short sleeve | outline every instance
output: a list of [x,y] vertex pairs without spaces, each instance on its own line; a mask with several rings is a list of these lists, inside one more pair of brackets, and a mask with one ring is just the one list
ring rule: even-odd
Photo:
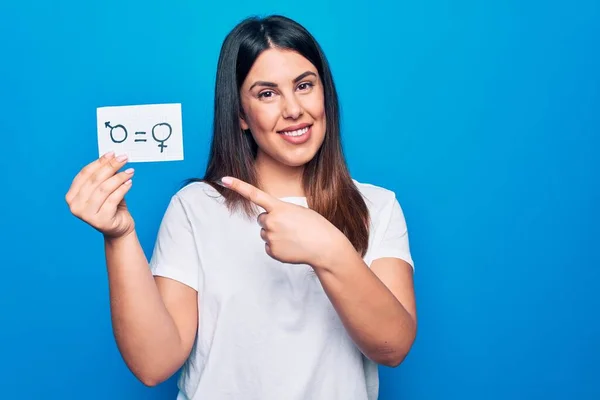
[[174,195],[171,199],[160,225],[150,263],[150,268],[154,276],[160,276],[172,279],[191,287],[197,291],[199,284],[198,280],[201,267],[193,228],[182,200],[178,195]]
[[378,240],[375,243],[371,260],[388,257],[401,259],[407,262],[414,268],[414,263],[412,258],[410,249],[407,225],[403,211],[395,195],[392,200],[386,206],[382,212],[379,229],[376,229],[380,232]]

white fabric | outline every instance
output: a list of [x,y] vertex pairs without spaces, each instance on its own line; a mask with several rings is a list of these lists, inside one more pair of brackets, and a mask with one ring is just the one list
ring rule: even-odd
[[[377,398],[379,385],[377,365],[362,354],[351,340],[314,272],[309,266],[284,264],[269,257],[265,252],[256,219],[247,217],[240,213],[230,214],[218,192],[205,183],[192,183],[179,191],[172,198],[160,227],[150,266],[154,275],[175,279],[198,291],[199,321],[197,338],[189,358],[181,370],[178,400],[307,400],[373,400]],[[394,193],[383,188],[354,181],[366,201],[372,221],[368,252],[364,259],[367,265],[380,257],[398,257],[413,265],[404,215]],[[281,199],[307,207],[305,197]]]

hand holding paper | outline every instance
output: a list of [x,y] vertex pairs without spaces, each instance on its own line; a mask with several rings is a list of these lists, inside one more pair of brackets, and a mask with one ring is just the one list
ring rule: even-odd
[[116,172],[127,163],[127,158],[123,156],[115,157],[111,152],[84,167],[75,177],[70,188],[65,197],[67,203],[72,214],[89,224],[109,238],[120,238],[134,231],[134,221],[127,208],[124,197],[132,186],[131,178],[134,172],[131,167],[121,172]]

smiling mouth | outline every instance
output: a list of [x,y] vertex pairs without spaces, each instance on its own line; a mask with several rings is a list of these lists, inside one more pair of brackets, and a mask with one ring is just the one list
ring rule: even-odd
[[302,128],[294,130],[283,131],[279,131],[278,133],[289,137],[294,137],[301,136],[307,133],[312,125],[309,125]]

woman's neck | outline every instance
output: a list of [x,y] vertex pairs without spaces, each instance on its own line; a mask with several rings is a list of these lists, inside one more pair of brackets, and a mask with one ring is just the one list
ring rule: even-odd
[[285,197],[305,197],[303,182],[303,166],[297,167],[292,167],[284,165],[265,154],[259,153],[256,158],[255,164],[258,180],[259,188],[272,196],[280,198]]

